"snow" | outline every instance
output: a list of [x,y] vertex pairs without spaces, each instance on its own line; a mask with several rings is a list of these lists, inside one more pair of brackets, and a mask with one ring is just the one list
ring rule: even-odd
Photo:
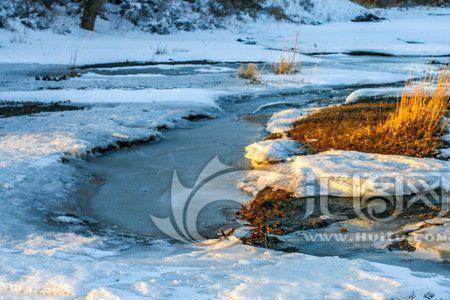
[[[448,299],[449,288],[445,278],[437,275],[413,272],[404,268],[384,265],[361,260],[350,260],[333,257],[317,257],[301,254],[287,254],[244,245],[232,237],[228,240],[211,240],[203,245],[187,245],[183,247],[162,241],[155,241],[147,247],[146,252],[123,252],[121,256],[89,257],[82,253],[75,253],[69,248],[59,250],[55,253],[28,254],[24,256],[21,252],[10,253],[6,252],[2,253],[0,292],[10,298],[28,297],[33,298],[46,296],[94,299],[133,299],[156,298],[175,299],[184,298],[207,299],[215,298],[222,299],[318,299],[331,298],[335,299],[364,298],[372,299],[405,298],[414,293],[417,299],[424,299],[424,294],[432,292],[437,298]],[[14,275],[7,272],[12,266],[18,272]]]
[[5,239],[0,243],[5,244],[11,243],[17,244],[22,237],[39,233],[48,213],[58,214],[63,206],[72,207],[69,195],[74,191],[77,180],[77,171],[71,164],[61,164],[61,158],[82,157],[90,157],[92,149],[106,148],[119,142],[146,140],[161,137],[160,127],[170,128],[187,123],[182,117],[199,113],[214,116],[217,110],[211,106],[188,106],[168,107],[158,106],[153,103],[130,103],[103,106],[95,105],[83,110],[42,113],[30,116],[22,116],[0,119],[0,196],[3,208],[0,214],[0,234]]
[[214,105],[216,100],[223,92],[216,90],[212,90],[193,88],[180,88],[178,89],[138,89],[134,90],[114,89],[96,89],[80,90],[76,89],[54,90],[20,91],[6,91],[0,92],[0,101],[14,100],[15,101],[33,101],[46,103],[50,102],[69,101],[73,103],[79,103],[83,104],[92,103],[139,103],[172,102],[177,102],[177,104],[191,104]]
[[[278,59],[279,52],[265,49],[265,47],[248,45],[235,41],[240,37],[237,33],[221,30],[212,31],[180,32],[169,35],[154,35],[137,31],[133,31],[123,34],[109,30],[99,30],[95,32],[88,32],[75,27],[70,35],[59,35],[49,31],[26,31],[21,38],[25,43],[10,43],[10,39],[17,34],[0,28],[0,63],[41,63],[70,65],[95,64],[101,63],[135,61],[148,62],[186,61],[199,60],[224,61],[274,61]],[[165,45],[165,53],[156,54],[159,45]],[[318,61],[316,59],[305,56],[300,56],[301,61]]]
[[394,233],[399,236],[405,239],[417,249],[413,252],[409,252],[409,256],[415,259],[431,260],[435,261],[448,262],[450,258],[450,236],[449,232],[450,226],[450,219],[441,217],[437,217],[433,219],[429,219],[415,223],[406,225]]
[[403,81],[409,78],[409,74],[399,74],[384,72],[365,71],[338,69],[322,68],[317,66],[313,68],[302,68],[298,74],[288,75],[262,74],[261,78],[261,82],[272,86],[286,86],[290,87],[307,86],[332,86],[347,85],[370,84],[390,83]]
[[[131,30],[122,33],[112,30],[107,22],[100,19],[95,32],[89,32],[71,27],[71,33],[66,35],[56,34],[50,30],[36,31],[21,28],[13,32],[0,28],[0,63],[42,63],[72,65],[96,63],[135,61],[179,61],[202,60],[225,61],[253,61],[276,62],[280,56],[280,49],[293,47],[296,40],[301,53],[346,53],[354,51],[368,51],[395,55],[434,56],[449,54],[450,38],[447,33],[450,29],[447,15],[429,15],[427,10],[423,8],[422,13],[410,14],[397,11],[385,12],[387,20],[380,22],[365,23],[343,22],[326,23],[318,26],[275,21],[271,19],[261,19],[247,24],[243,27],[231,28],[227,30],[218,30],[187,32],[178,32],[168,35],[157,35]],[[330,0],[322,0],[314,9],[313,15],[324,13],[323,17],[336,16],[336,19],[345,19],[356,12],[345,4],[352,4],[348,1],[336,3]],[[297,54],[297,60],[304,62],[317,62],[321,59]],[[256,46],[238,42],[237,39],[248,37],[256,42]],[[295,3],[285,5],[295,11],[299,4]],[[442,8],[436,12],[443,14],[448,13],[449,9]],[[157,50],[163,46],[166,52],[157,54]],[[339,13],[350,14],[344,17],[339,17]],[[321,7],[332,7],[323,11]],[[273,0],[277,2],[287,2],[280,0]]]
[[278,133],[283,133],[290,130],[295,122],[305,117],[310,111],[303,109],[287,109],[274,113],[271,117],[267,123],[266,127],[266,131],[273,134]]
[[[0,119],[0,197],[2,204],[0,215],[0,298],[42,298],[46,297],[100,299],[190,298],[287,299],[352,299],[423,298],[430,292],[437,298],[450,299],[449,279],[429,273],[417,273],[408,269],[360,260],[351,260],[335,257],[315,257],[302,254],[287,254],[244,245],[232,237],[228,240],[209,240],[203,245],[187,245],[157,240],[144,239],[137,244],[134,239],[111,232],[101,235],[93,232],[78,218],[66,215],[68,208],[76,207],[69,196],[77,189],[78,175],[75,165],[62,163],[63,158],[90,157],[92,149],[124,142],[162,137],[161,127],[172,128],[186,123],[183,117],[200,113],[214,116],[217,112],[216,99],[228,91],[198,87],[168,89],[148,88],[134,89],[27,90],[28,86],[14,91],[10,89],[8,79],[0,94],[0,100],[35,101],[47,102],[65,100],[86,105],[83,110],[54,112]],[[271,0],[268,4],[285,6],[289,16],[296,20],[345,21],[315,26],[263,19],[227,30],[183,32],[162,36],[132,30],[121,32],[111,29],[109,24],[101,19],[93,34],[73,27],[65,36],[51,30],[35,31],[20,27],[16,32],[0,29],[0,63],[11,64],[28,63],[74,65],[132,61],[149,62],[189,61],[194,60],[276,62],[280,56],[279,49],[292,47],[297,35],[301,53],[324,52],[374,51],[398,55],[447,55],[450,43],[448,16],[428,15],[433,10],[401,11],[379,11],[389,20],[373,23],[351,23],[347,21],[362,10],[349,1],[320,0],[307,9],[300,9],[301,3],[297,1]],[[242,180],[241,187],[254,194],[269,185],[293,190],[296,195],[312,195],[303,184],[305,170],[321,183],[324,176],[340,175],[327,192],[336,195],[353,195],[352,184],[353,174],[374,175],[365,181],[364,195],[376,194],[379,176],[402,176],[419,174],[423,190],[440,174],[442,178],[441,187],[449,191],[450,163],[444,161],[337,151],[294,157],[301,146],[287,139],[256,143],[248,147],[248,157],[257,160],[290,160],[279,164],[262,166]],[[300,74],[287,76],[262,74],[263,85],[246,89],[253,91],[273,91],[274,87],[288,88],[327,87],[345,84],[391,83],[407,78],[406,70],[353,70],[351,66],[344,69],[333,63],[323,68],[321,64],[328,58],[298,55],[297,60],[302,63]],[[274,115],[266,127],[269,133],[283,133],[308,112],[301,110],[287,110]],[[198,73],[227,73],[233,70],[225,67],[205,68],[198,66]],[[113,77],[148,80],[161,75],[133,74]],[[100,76],[109,81],[109,75],[91,73],[75,80],[94,80]],[[237,38],[253,39],[257,45],[240,44]],[[158,65],[161,70],[179,66]]]
[[259,142],[254,143],[250,145],[245,148],[246,152],[245,157],[249,159],[253,164],[266,163],[278,162],[283,161],[302,152],[301,145],[293,140],[287,139],[276,139],[274,140],[266,140]]
[[[362,102],[367,101],[368,98],[375,98],[373,97],[382,98],[395,98],[400,99],[403,93],[405,92],[409,95],[413,90],[415,86],[411,86],[404,88],[406,87],[397,88],[393,87],[389,88],[373,88],[359,89],[353,92],[347,97],[345,102],[346,104]],[[431,96],[434,92],[436,87],[432,85],[424,86],[420,88],[425,91]],[[450,89],[446,92],[450,97]]]
[[364,51],[391,55],[432,56],[446,55],[450,54],[448,48],[450,37],[446,34],[450,28],[448,18],[449,8],[442,8],[439,12],[443,15],[428,15],[425,8],[421,14],[409,14],[405,11],[386,11],[387,20],[379,22],[364,23],[346,22],[335,22],[323,24],[318,26],[310,25],[301,25],[286,23],[257,23],[248,28],[249,33],[259,42],[267,47],[280,49],[280,45],[287,48],[293,47],[294,42],[298,37],[298,47],[301,53],[348,53],[356,51]]
[[[450,191],[450,162],[435,159],[415,158],[403,156],[360,153],[361,152],[332,150],[313,155],[296,156],[292,161],[263,167],[262,170],[256,170],[248,174],[240,183],[241,188],[245,191],[254,195],[266,187],[270,187],[284,189],[292,192],[299,197],[326,195],[346,197],[361,196],[365,197],[391,195],[406,195],[418,192],[427,192],[441,187],[444,191]],[[316,180],[319,185],[313,185]]]

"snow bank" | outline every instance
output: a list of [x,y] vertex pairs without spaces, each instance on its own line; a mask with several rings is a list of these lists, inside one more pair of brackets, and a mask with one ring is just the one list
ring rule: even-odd
[[265,163],[278,162],[283,161],[291,157],[303,152],[300,144],[292,140],[288,139],[276,139],[274,140],[267,140],[259,142],[254,143],[250,145],[245,148],[246,152],[245,157],[252,161],[252,163],[256,164]]
[[56,251],[53,255],[46,253],[24,255],[22,250],[14,252],[2,251],[2,258],[0,282],[0,293],[7,297],[48,297],[69,298],[85,297],[89,299],[137,299],[152,298],[179,299],[184,298],[207,299],[215,298],[226,299],[323,299],[327,298],[340,299],[360,298],[377,299],[398,298],[405,299],[414,293],[416,299],[423,299],[426,294],[433,293],[436,298],[447,299],[450,291],[445,278],[437,275],[413,272],[409,269],[368,262],[363,260],[351,260],[334,257],[316,257],[300,254],[287,254],[244,245],[232,237],[230,240],[208,241],[206,245],[200,246],[171,244],[163,241],[155,241],[140,252],[123,250],[122,255],[92,258],[72,251],[68,248]]
[[433,159],[414,158],[405,156],[370,154],[351,151],[329,151],[314,155],[298,156],[290,162],[267,166],[264,168],[264,172],[257,170],[251,172],[239,183],[244,191],[255,194],[268,186],[284,189],[291,191],[297,196],[301,197],[323,195],[329,195],[345,197],[362,196],[370,197],[375,196],[410,194],[414,192],[423,192],[440,187],[446,191],[450,191],[450,162]]
[[434,218],[403,226],[400,230],[395,232],[395,236],[405,239],[417,249],[413,252],[409,252],[408,255],[413,258],[419,259],[450,262],[450,219],[439,217]]
[[386,13],[387,20],[369,23],[341,22],[336,22],[324,24],[318,26],[281,23],[260,22],[248,28],[257,42],[271,48],[293,47],[297,36],[301,53],[347,53],[368,52],[392,55],[435,56],[450,54],[449,50],[450,38],[447,33],[450,29],[450,24],[448,20],[449,8],[444,8],[429,10],[425,8],[417,9],[412,13],[408,13],[408,10],[397,10],[395,14]]
[[295,87],[304,86],[316,86],[320,85],[325,86],[356,85],[361,84],[376,84],[398,82],[408,79],[410,77],[405,73],[401,74],[395,73],[372,71],[367,71],[344,69],[321,68],[317,66],[313,68],[301,68],[299,74],[289,75],[285,75],[265,74],[261,75],[261,82],[271,86]]
[[212,90],[192,88],[182,88],[178,89],[145,89],[135,90],[113,89],[97,89],[81,90],[77,89],[59,90],[16,91],[5,91],[0,92],[0,101],[6,101],[10,100],[19,101],[32,101],[48,103],[48,102],[69,101],[75,103],[132,103],[176,102],[179,104],[192,104],[215,105],[214,100],[223,93],[217,90]]
[[283,133],[290,130],[295,122],[301,119],[307,115],[310,111],[303,109],[289,109],[285,110],[274,113],[269,120],[266,127],[266,131],[273,134],[278,133]]
[[[425,9],[417,10],[415,14],[399,13],[390,15],[386,21],[371,23],[360,23],[348,22],[348,17],[355,11],[350,1],[333,1],[329,0],[313,1],[304,1],[306,9],[297,9],[303,5],[301,1],[272,0],[273,6],[282,3],[294,15],[299,14],[298,18],[302,18],[303,12],[311,10],[311,17],[320,22],[331,20],[346,20],[346,22],[337,22],[316,26],[276,21],[266,18],[246,24],[243,31],[241,26],[232,26],[227,31],[221,30],[186,32],[178,32],[168,35],[156,35],[133,30],[118,32],[107,22],[99,18],[95,32],[87,32],[74,27],[65,35],[57,34],[51,31],[37,31],[21,28],[14,32],[0,28],[0,63],[45,63],[66,65],[134,61],[178,61],[201,60],[228,61],[255,61],[276,62],[280,56],[280,51],[272,49],[291,48],[297,39],[301,53],[345,53],[361,51],[396,55],[432,56],[449,54],[450,38],[448,34],[450,27],[447,14],[450,9],[442,8],[433,10],[434,15],[428,15],[429,11]],[[298,54],[298,59],[303,62],[317,62],[321,59]],[[255,45],[248,45],[237,40],[251,38]],[[162,48],[166,51],[157,51]]]
[[[347,97],[345,102],[346,104],[363,102],[372,100],[369,98],[377,98],[381,99],[386,98],[396,98],[400,99],[403,93],[405,92],[409,95],[413,90],[413,86],[408,87],[390,88],[373,88],[359,89],[354,91]],[[431,95],[435,92],[436,87],[431,85],[432,86],[425,86],[421,88]],[[447,93],[450,97],[450,88]]]
[[450,219],[444,218],[438,218],[436,219],[428,220],[424,222],[424,226],[420,226],[421,228],[411,233],[409,239],[413,241],[414,246],[416,247],[416,251],[415,255],[421,258],[432,258],[443,261],[450,261]]
[[[273,62],[279,60],[279,51],[269,50],[261,45],[248,45],[237,41],[242,34],[231,31],[218,30],[212,31],[180,32],[169,35],[158,35],[135,31],[123,33],[99,26],[95,32],[88,32],[74,27],[71,34],[65,35],[56,34],[50,31],[31,31],[26,29],[12,32],[0,28],[0,63],[33,63],[48,64],[77,65],[132,61],[149,62],[186,61],[203,60],[233,62],[238,61],[266,61]],[[300,54],[299,59],[303,62],[315,62],[319,59],[306,56]],[[166,50],[162,53],[157,51],[162,46]]]
[[[68,207],[69,193],[73,191],[76,180],[76,171],[73,166],[60,163],[63,157],[77,156],[89,154],[91,149],[108,147],[117,143],[156,138],[161,135],[159,127],[171,128],[185,121],[183,117],[193,114],[201,114],[213,115],[215,110],[208,106],[172,107],[164,107],[153,104],[141,104],[131,103],[109,106],[93,106],[87,109],[75,111],[65,111],[7,118],[1,119],[0,134],[0,199],[2,199],[2,210],[0,214],[0,234],[7,241],[38,231],[33,225],[35,220],[38,225],[47,222],[44,220],[49,212],[57,213],[60,207]],[[37,212],[42,210],[42,214]]]

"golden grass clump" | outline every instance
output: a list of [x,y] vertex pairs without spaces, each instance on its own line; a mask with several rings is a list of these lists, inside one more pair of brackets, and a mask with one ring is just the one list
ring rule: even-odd
[[449,90],[450,74],[445,70],[440,73],[435,90],[431,92],[425,88],[430,79],[425,80],[420,84],[414,86],[410,92],[404,92],[398,103],[362,103],[325,108],[296,123],[289,134],[294,140],[304,143],[309,146],[311,152],[315,153],[333,149],[344,150],[352,150],[370,153],[393,154],[421,157],[431,157],[436,156],[438,149],[442,144],[442,135],[446,125],[442,122],[449,105],[449,99],[448,94]]
[[284,54],[282,55],[279,62],[272,64],[272,69],[273,73],[277,75],[281,75],[285,74],[290,75],[297,73],[299,70],[299,65],[296,60],[296,55],[295,51],[292,51],[289,55]]
[[[390,136],[396,139],[404,139],[405,136],[410,137],[416,137],[415,142],[426,141],[432,141],[437,136],[441,135],[445,127],[442,122],[445,112],[448,108],[449,102],[448,96],[450,75],[443,71],[439,77],[436,89],[432,94],[421,85],[414,86],[411,92],[404,92],[395,112],[391,114],[386,123],[378,127],[377,130]],[[429,81],[425,80],[423,83],[424,86]]]
[[242,79],[246,79],[251,81],[253,83],[259,83],[259,78],[260,72],[257,64],[253,63],[249,63],[246,67],[243,65],[240,66],[237,71],[237,76]]

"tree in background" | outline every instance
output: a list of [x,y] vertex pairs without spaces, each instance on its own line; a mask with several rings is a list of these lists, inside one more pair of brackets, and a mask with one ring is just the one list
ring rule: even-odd
[[103,0],[85,0],[83,7],[83,13],[81,23],[81,28],[88,30],[93,31],[94,29],[95,22],[97,15],[101,8],[103,3]]

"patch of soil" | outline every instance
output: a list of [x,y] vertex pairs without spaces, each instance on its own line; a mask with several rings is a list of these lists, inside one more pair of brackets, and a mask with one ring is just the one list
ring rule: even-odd
[[399,241],[395,241],[387,246],[387,249],[390,251],[403,251],[412,252],[416,251],[416,247],[410,243],[407,239],[403,239]]
[[85,107],[72,105],[60,102],[49,103],[31,102],[22,102],[8,101],[0,103],[0,118],[12,117],[16,116],[38,114],[36,113],[46,112],[69,111],[86,109]]
[[391,57],[395,56],[395,55],[388,53],[379,52],[373,51],[362,51],[359,50],[355,51],[351,51],[343,53],[352,56],[369,56],[386,57]]
[[192,114],[194,115],[189,115],[182,117],[184,119],[193,122],[201,120],[208,120],[213,119],[213,117],[205,114]]
[[366,13],[361,15],[360,15],[351,20],[353,22],[374,22],[384,20],[384,18],[381,18],[371,13]]
[[[325,227],[334,221],[326,218],[320,210],[320,198],[295,198],[290,191],[274,189],[267,187],[256,195],[252,202],[242,207],[239,213],[241,217],[248,221],[252,225],[253,229],[250,235],[243,239],[245,243],[260,245],[267,245],[267,240],[269,235],[273,235],[286,234],[294,231]],[[353,200],[350,198],[344,198],[330,197],[328,208],[331,214],[338,216],[342,219],[347,219],[356,218],[357,216],[353,209]],[[308,201],[314,201],[314,210],[309,216],[305,218],[308,207]]]
[[60,76],[53,76],[49,75],[39,76],[35,76],[35,80],[40,81],[57,81],[55,82],[66,80],[70,78],[80,77],[81,76],[76,68],[71,68],[68,74],[64,74]]
[[[256,195],[252,202],[242,206],[239,215],[251,224],[253,229],[250,234],[242,239],[244,243],[272,248],[285,251],[284,246],[277,236],[299,231],[325,227],[336,222],[360,218],[354,208],[354,198],[329,197],[327,205],[329,213],[333,218],[325,217],[320,205],[323,200],[318,197],[312,198],[297,198],[289,191],[267,187]],[[424,217],[431,218],[437,217],[441,209],[438,205],[431,207],[426,206],[423,202],[408,203],[414,196],[392,198],[393,202],[385,200],[386,208],[382,213],[373,213],[374,218],[385,219],[394,216],[399,220],[398,225],[421,222]],[[367,218],[374,220],[369,213],[368,208],[372,201],[379,201],[381,197],[374,197],[361,204],[361,212]],[[391,249],[406,249],[405,245],[392,243]],[[313,211],[307,215],[308,207],[314,207]],[[405,207],[403,211],[397,211],[395,207]],[[342,227],[341,232],[345,233],[349,230]],[[308,206],[308,202],[314,201],[314,205]],[[403,239],[408,235],[406,235],[396,237]],[[400,206],[398,201],[403,202]]]

